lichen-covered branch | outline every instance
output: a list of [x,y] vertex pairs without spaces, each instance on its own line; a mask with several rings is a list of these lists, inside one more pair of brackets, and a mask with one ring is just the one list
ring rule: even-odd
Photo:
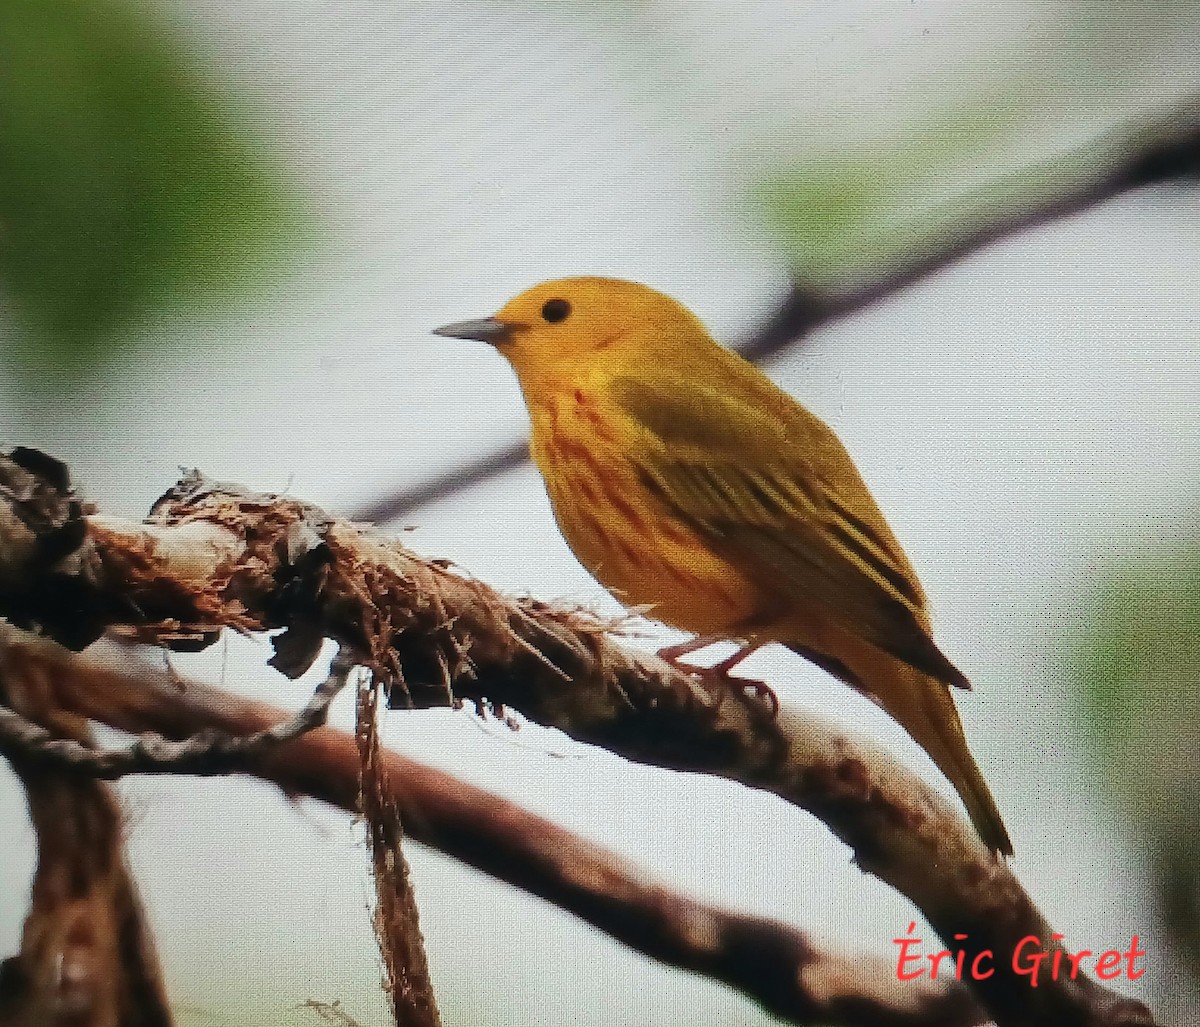
[[[965,986],[945,979],[899,982],[894,959],[831,952],[803,932],[774,921],[729,912],[665,889],[616,855],[504,799],[393,752],[380,750],[381,779],[389,799],[397,805],[407,835],[579,916],[634,949],[660,961],[713,977],[739,990],[788,1023],[837,1027],[974,1027],[988,1019]],[[291,718],[283,711],[195,681],[182,681],[161,666],[103,644],[77,656],[43,640],[0,626],[0,667],[15,661],[64,683],[57,700],[75,712],[127,732],[179,740],[208,732],[234,737],[257,735]],[[249,750],[240,771],[277,783],[288,796],[307,795],[354,812],[359,801],[359,756],[353,736],[325,727],[302,736],[285,746]]]
[[[965,950],[968,961],[980,952],[1010,953],[1030,934],[1049,952],[1061,949],[1051,929],[1009,869],[982,846],[957,808],[876,746],[830,722],[784,710],[775,718],[767,706],[717,692],[654,657],[617,646],[594,616],[529,600],[511,599],[438,563],[422,560],[397,543],[293,500],[252,494],[191,475],[158,501],[146,526],[90,516],[77,554],[83,619],[119,628],[138,640],[171,647],[205,645],[222,626],[247,631],[283,628],[272,663],[293,675],[310,665],[325,637],[347,647],[403,700],[422,707],[446,702],[453,696],[510,705],[531,718],[640,762],[725,777],[767,791],[819,817],[853,849],[858,865],[902,892],[918,906],[947,945]],[[998,1024],[1053,1024],[1066,1027],[1153,1022],[1146,1008],[1083,977],[1044,982],[1035,990],[1001,958],[992,976],[973,985]],[[0,597],[27,592],[34,571],[9,561]],[[133,613],[104,618],[124,602]]]

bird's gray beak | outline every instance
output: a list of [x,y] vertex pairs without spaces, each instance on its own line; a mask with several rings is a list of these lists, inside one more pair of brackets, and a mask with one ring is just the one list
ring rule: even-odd
[[511,327],[492,317],[454,323],[434,329],[433,334],[446,337],[475,340],[495,345],[509,341],[512,333]]

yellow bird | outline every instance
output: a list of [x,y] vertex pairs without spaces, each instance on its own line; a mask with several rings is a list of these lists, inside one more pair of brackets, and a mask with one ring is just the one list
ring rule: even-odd
[[846,450],[831,430],[745,359],[717,344],[699,320],[681,304],[641,284],[584,276],[543,283],[512,299],[493,317],[439,327],[435,334],[490,342],[514,367],[532,422],[531,454],[544,479],[558,524],[579,561],[623,604],[647,608],[656,619],[697,636],[662,653],[672,660],[720,639],[736,640],[744,646],[715,669],[724,672],[764,643],[780,642],[875,700],[924,748],[960,794],[980,838],[993,850],[1010,855],[1012,844],[990,791],[969,751],[949,687],[971,687],[933,641],[924,590]]

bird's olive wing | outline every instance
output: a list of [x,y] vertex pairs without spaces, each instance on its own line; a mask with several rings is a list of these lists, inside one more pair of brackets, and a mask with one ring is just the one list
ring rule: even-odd
[[717,551],[765,576],[799,602],[815,602],[878,647],[943,679],[962,678],[930,640],[924,612],[925,597],[908,562],[843,447],[827,426],[782,393],[741,396],[693,382],[679,389],[627,379],[616,383],[612,394],[640,432],[640,441],[628,451],[642,484]]

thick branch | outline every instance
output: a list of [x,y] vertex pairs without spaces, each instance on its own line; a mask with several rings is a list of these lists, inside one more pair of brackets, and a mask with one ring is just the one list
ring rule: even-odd
[[[683,896],[655,884],[621,858],[504,799],[390,751],[379,752],[388,799],[400,807],[405,833],[482,871],[564,908],[638,951],[663,962],[716,978],[759,1002],[773,1014],[793,1023],[850,1027],[973,1027],[986,1019],[966,988],[947,980],[898,982],[894,960],[871,956],[851,957],[827,951],[805,934],[775,921],[731,913]],[[289,718],[284,711],[192,681],[180,681],[163,670],[102,645],[76,657],[54,645],[0,626],[0,674],[14,662],[41,669],[64,685],[55,699],[81,715],[131,733],[152,732],[176,740],[207,732],[241,736],[261,733]],[[355,812],[359,798],[359,756],[352,736],[324,727],[283,746],[251,751],[240,769],[278,784],[289,796],[308,795]]]
[[[91,516],[78,562],[89,587],[99,598],[85,614],[96,617],[122,599],[141,612],[122,621],[133,636],[162,645],[205,645],[222,625],[253,631],[285,626],[273,663],[292,674],[308,667],[326,636],[335,639],[402,695],[420,705],[445,704],[453,695],[509,705],[542,723],[640,762],[726,777],[769,792],[816,815],[854,850],[856,862],[916,902],[948,947],[965,950],[968,961],[984,951],[997,954],[995,973],[974,986],[999,1024],[1150,1024],[1149,1011],[1082,976],[1030,985],[1007,962],[1022,940],[1033,935],[1047,952],[1062,950],[1050,928],[1006,865],[988,854],[956,807],[877,747],[826,721],[728,698],[652,656],[627,651],[614,644],[594,617],[528,600],[512,600],[380,537],[293,500],[244,493],[191,475],[158,502],[148,527]],[[0,596],[27,591],[26,570],[10,561],[8,581],[0,580]]]

